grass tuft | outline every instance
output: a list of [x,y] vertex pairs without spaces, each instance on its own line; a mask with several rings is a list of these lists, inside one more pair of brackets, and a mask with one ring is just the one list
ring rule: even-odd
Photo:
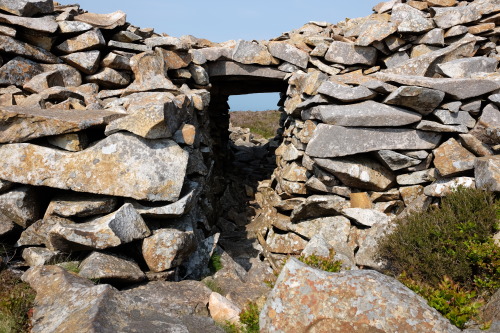
[[29,286],[29,285],[23,282],[11,272],[7,270],[0,271],[0,332],[10,333],[25,332],[29,330],[29,316],[28,314],[33,305],[35,293]]
[[272,138],[276,135],[277,131],[280,127],[279,124],[281,115],[281,111],[270,110],[266,111],[238,111],[230,112],[231,123],[236,127],[249,128],[252,133],[262,137],[266,139]]

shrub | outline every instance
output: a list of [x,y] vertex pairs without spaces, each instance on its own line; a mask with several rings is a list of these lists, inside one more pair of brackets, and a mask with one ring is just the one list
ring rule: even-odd
[[214,253],[211,257],[209,261],[209,268],[212,274],[213,274],[222,269],[223,267],[223,266],[221,262],[221,255],[216,253]]
[[[475,278],[483,275],[498,264],[498,249],[488,245],[493,235],[497,230],[498,220],[496,216],[499,203],[495,201],[493,194],[477,190],[460,188],[449,196],[443,199],[440,208],[410,215],[406,219],[398,221],[394,232],[381,241],[379,248],[379,256],[389,262],[390,268],[395,277],[404,271],[411,279],[435,285],[439,284],[446,275],[453,280],[470,289],[476,286]],[[490,278],[498,282],[500,273],[497,266],[497,270]]]
[[247,306],[240,314],[240,321],[244,326],[244,333],[257,333],[260,331],[259,324],[259,315],[260,311],[256,303],[250,302]]
[[330,251],[329,257],[323,257],[314,255],[314,254],[307,257],[303,256],[303,255],[298,258],[300,261],[314,268],[322,270],[328,272],[340,272],[342,264],[342,261],[334,260],[335,252],[332,248]]
[[440,207],[424,212],[414,213],[397,222],[393,233],[381,240],[379,247],[379,257],[388,262],[388,273],[395,276],[408,287],[425,298],[430,306],[434,307],[454,324],[461,328],[472,318],[477,319],[479,308],[500,286],[500,248],[494,244],[492,236],[497,232],[500,215],[500,200],[496,199],[494,194],[473,189],[461,188],[442,200]]

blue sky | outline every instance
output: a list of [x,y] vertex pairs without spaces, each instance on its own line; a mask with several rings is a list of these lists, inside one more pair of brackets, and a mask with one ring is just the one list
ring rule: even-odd
[[[155,31],[160,33],[164,32],[172,36],[193,35],[200,38],[205,38],[215,42],[221,42],[233,39],[258,40],[267,40],[278,36],[282,33],[298,28],[309,21],[324,21],[335,23],[347,18],[354,18],[368,15],[372,13],[371,8],[382,0],[289,0],[285,1],[275,0],[258,0],[248,1],[226,0],[191,0],[79,0],[80,8],[96,13],[108,13],[118,10],[126,11],[128,22],[141,27],[154,27]],[[232,110],[257,110],[274,109],[279,97],[275,94],[256,94],[243,96],[231,96],[230,103]],[[70,4],[76,2],[68,0],[58,0],[63,4]]]

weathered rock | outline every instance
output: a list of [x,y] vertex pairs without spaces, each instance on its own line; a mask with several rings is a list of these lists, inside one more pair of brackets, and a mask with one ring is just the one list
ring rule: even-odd
[[54,33],[58,29],[58,25],[53,16],[46,16],[38,18],[29,18],[21,17],[10,15],[0,14],[0,23],[8,24],[21,27],[39,32]]
[[153,231],[153,235],[144,240],[142,248],[142,253],[147,264],[150,269],[155,272],[160,272],[180,265],[183,261],[187,259],[191,253],[195,250],[196,244],[192,227],[185,225],[180,230],[173,228],[166,228]]
[[98,70],[100,57],[100,51],[96,50],[95,51],[81,52],[77,52],[61,57],[65,62],[72,66],[73,66],[84,73],[89,75],[93,74]]
[[440,48],[429,46],[420,45],[412,50],[412,54],[411,59],[395,67],[390,68],[383,71],[386,73],[432,77],[439,71],[437,65],[444,62],[471,56],[474,54],[475,39],[467,38],[463,39],[444,48]]
[[59,224],[61,225],[68,224],[74,224],[74,222],[65,218],[61,218],[56,216],[49,216],[32,224],[22,232],[20,239],[16,242],[15,247],[25,246],[29,246],[50,245],[48,238],[48,235],[52,227]]
[[311,195],[302,203],[292,211],[291,218],[292,222],[295,222],[306,219],[313,219],[311,218],[339,215],[343,209],[347,207],[348,203],[346,199],[342,197],[334,195]]
[[61,113],[60,111],[39,109],[20,107],[0,107],[0,143],[13,142],[22,142],[31,140],[36,138],[80,131],[85,129],[104,125],[115,119],[122,117],[124,115],[106,111],[99,110],[83,112],[67,112]]
[[85,217],[102,214],[107,214],[112,212],[116,208],[118,201],[116,198],[91,195],[87,194],[71,194],[73,195],[57,196],[52,199],[46,211],[45,216],[53,215],[53,214],[64,217]]
[[389,104],[407,107],[412,109],[424,115],[431,113],[444,99],[445,93],[437,90],[413,86],[402,86],[388,96],[384,101],[384,103]]
[[11,37],[7,36],[0,35],[0,51],[17,55],[40,61],[45,63],[54,64],[61,62],[58,58],[51,53],[43,49],[17,40]]
[[388,169],[377,162],[366,157],[346,157],[334,159],[322,159],[316,158],[315,160],[318,165],[334,175],[346,186],[377,191],[383,191],[393,185],[395,178],[394,174]]
[[179,69],[183,68],[188,67],[192,60],[192,55],[189,53],[184,53],[179,51],[175,51],[160,49],[161,54],[164,60],[166,69],[169,70]]
[[108,43],[108,47],[112,49],[124,50],[128,52],[136,52],[134,53],[143,52],[148,52],[152,51],[151,47],[145,45],[132,43],[127,43],[110,40]]
[[[188,159],[188,154],[170,140],[147,141],[129,134],[116,133],[110,136],[82,152],[70,153],[28,144],[15,144],[0,146],[1,167],[0,178],[16,182],[100,194],[131,197],[139,200],[160,201],[174,201],[178,199],[182,186]],[[108,165],[114,165],[111,170]],[[34,165],[32,161],[38,161]]]
[[397,25],[391,22],[381,22],[370,25],[369,29],[364,30],[358,37],[355,44],[362,46],[368,46],[372,44],[377,41],[381,41],[383,40],[397,31]]
[[84,77],[86,81],[91,83],[95,83],[104,88],[113,89],[127,86],[130,82],[130,76],[125,72],[118,71],[110,68],[105,68],[95,74]]
[[400,187],[399,190],[402,198],[405,204],[406,207],[410,206],[424,194],[424,186],[420,185],[414,185],[412,186]]
[[94,249],[104,249],[128,243],[138,239],[143,239],[149,235],[150,231],[141,217],[130,204],[125,204],[118,210],[102,217],[97,217],[87,222],[75,224],[56,224],[50,229],[49,236],[50,248],[67,252]]
[[475,156],[459,144],[455,139],[451,138],[433,151],[435,157],[434,164],[441,175],[445,177],[453,176],[474,168],[474,164]]
[[391,22],[395,23],[398,28],[398,32],[403,33],[419,33],[426,32],[434,28],[434,24],[432,20],[425,17],[425,16],[421,11],[414,8],[406,4],[396,4],[392,9]]
[[113,52],[111,52],[102,60],[101,65],[103,67],[107,67],[115,69],[126,70],[131,70],[130,61],[131,57],[129,57]]
[[435,8],[433,10],[435,14],[433,19],[437,26],[444,29],[463,24],[473,22],[481,18],[481,13],[475,7],[471,6],[463,6],[461,7]]
[[88,138],[84,132],[78,132],[80,133],[63,134],[50,137],[47,138],[47,141],[52,145],[68,151],[76,152],[77,151],[81,151],[87,148],[89,143]]
[[430,169],[421,171],[414,172],[409,174],[404,174],[397,176],[397,183],[400,185],[413,185],[436,181],[437,177],[438,177],[437,170],[433,168],[434,169]]
[[15,225],[11,220],[11,219],[6,216],[0,210],[0,237],[2,237],[7,234],[14,230],[15,226]]
[[473,57],[469,58],[459,59],[440,64],[437,65],[439,72],[444,75],[451,78],[466,78],[470,77],[475,74],[480,73],[491,73],[495,71],[498,64],[498,60],[492,58],[482,57]]
[[470,177],[458,177],[456,178],[446,178],[440,179],[428,186],[424,187],[424,193],[426,196],[439,197],[443,197],[448,195],[459,187],[470,188],[475,188],[475,179]]
[[36,266],[45,265],[58,258],[62,254],[58,251],[52,251],[45,248],[39,247],[33,247],[24,249],[22,253],[22,257],[25,261],[27,265],[32,266]]
[[474,136],[471,134],[460,134],[460,139],[461,143],[465,148],[473,153],[477,156],[483,157],[485,156],[489,156],[494,154],[491,148],[487,145],[483,143]]
[[286,42],[271,41],[268,45],[268,48],[271,55],[277,58],[288,62],[297,66],[301,68],[306,68],[309,60],[309,55],[305,52]]
[[348,243],[347,241],[351,224],[349,220],[343,216],[335,216],[321,217],[288,224],[287,229],[294,232],[307,239],[312,239],[314,235],[321,234],[329,241],[333,243],[338,242]]
[[260,66],[240,64],[235,62],[227,61],[216,61],[218,62],[208,63],[208,73],[209,77],[232,76],[254,77],[257,78],[277,79],[281,80],[284,79],[287,73],[281,71],[277,69],[272,68],[268,68]]
[[242,310],[236,305],[223,296],[216,292],[212,292],[212,294],[210,295],[208,307],[211,316],[214,321],[218,323],[226,323],[228,322],[237,325],[240,321],[239,315]]
[[377,58],[377,51],[375,48],[367,46],[357,46],[353,44],[338,41],[334,41],[330,46],[325,56],[325,60],[336,63],[348,65],[360,64],[367,65],[375,65]]
[[74,17],[74,20],[86,23],[98,28],[109,30],[117,27],[122,26],[126,23],[126,14],[121,11],[117,11],[112,13],[108,14],[85,13]]
[[422,44],[440,46],[444,46],[444,33],[443,29],[435,28],[437,29],[433,29],[417,39],[416,43]]
[[376,94],[369,89],[363,86],[353,87],[342,85],[329,81],[324,81],[318,89],[319,93],[326,95],[347,103],[355,102],[368,99],[373,98]]
[[28,227],[40,217],[40,204],[38,200],[39,199],[36,191],[33,187],[22,186],[22,187],[15,188],[6,193],[0,195],[0,212],[4,214],[10,221],[15,223],[24,228]]
[[449,133],[466,133],[469,131],[468,130],[467,126],[463,125],[444,125],[440,123],[426,120],[422,120],[416,127],[416,129],[424,131],[437,132],[442,133],[440,132]]
[[475,97],[480,96],[498,89],[500,88],[500,83],[491,80],[481,79],[464,79],[442,78],[428,78],[420,76],[410,76],[394,74],[382,73],[381,72],[373,74],[377,79],[385,81],[396,82],[400,84],[424,87],[442,91],[449,95],[454,99],[458,100],[462,100]]
[[385,165],[393,171],[399,170],[405,168],[417,165],[422,162],[418,159],[412,158],[394,151],[388,150],[381,150],[376,153],[377,158]]
[[475,171],[476,187],[483,190],[496,192],[500,192],[500,158],[499,154],[494,156],[482,157],[476,159],[474,165]]
[[[206,317],[206,308],[211,291],[200,282],[194,281],[185,281],[177,283],[167,282],[153,282],[143,286],[120,292],[109,285],[95,285],[92,281],[68,272],[58,266],[39,266],[29,270],[23,277],[37,292],[36,305],[33,316],[34,324],[32,331],[36,333],[63,331],[73,331],[77,326],[79,331],[88,332],[96,331],[96,327],[101,331],[132,333],[137,332],[193,332],[207,331],[220,333],[224,331],[216,326],[212,319]],[[116,320],[109,320],[112,316]]]
[[438,109],[433,112],[433,115],[439,119],[441,123],[448,125],[460,125],[465,126],[469,128],[473,128],[476,124],[476,120],[470,116],[469,112],[463,111],[451,112],[447,110]]
[[498,133],[500,128],[500,112],[497,106],[490,104],[483,109],[481,116],[478,120],[476,125],[473,130],[469,133],[477,138],[484,143],[492,145],[498,144],[500,141],[500,134]]
[[206,238],[202,241],[197,243],[197,247],[196,249],[183,264],[182,269],[186,272],[182,279],[200,279],[211,273],[209,272],[208,266],[210,259],[214,252],[220,237],[220,232]]
[[359,230],[353,229],[349,237],[351,241],[354,240],[359,248],[355,255],[355,261],[357,266],[371,268],[377,270],[381,270],[386,267],[386,263],[381,259],[380,259],[378,254],[379,242],[387,236],[393,230],[394,224],[388,223],[375,223],[371,228]]
[[267,47],[257,42],[239,40],[233,50],[232,57],[233,60],[244,64],[252,64],[269,65],[274,62],[273,56],[269,52]]
[[112,254],[96,252],[92,252],[85,260],[83,260],[79,266],[79,275],[88,279],[100,280],[101,283],[110,282],[127,283],[131,283],[143,281],[146,277],[137,264],[133,260]]
[[125,95],[137,92],[148,91],[162,91],[177,90],[177,88],[166,76],[165,62],[162,55],[159,53],[144,53],[133,56],[130,60],[130,63],[135,79],[130,86],[126,87]]
[[90,30],[94,27],[91,25],[83,22],[73,21],[58,21],[59,29],[62,33],[72,33],[85,32]]
[[377,223],[384,224],[389,223],[390,219],[387,215],[378,211],[372,209],[352,208],[345,208],[342,212],[342,214],[353,220],[358,224],[362,226],[366,226],[370,227]]
[[54,3],[50,0],[2,0],[0,3],[0,9],[19,16],[30,17],[34,16],[38,14],[51,14],[54,10]]
[[413,332],[461,332],[445,319],[434,309],[427,305],[425,301],[396,280],[377,272],[364,270],[335,273],[327,273],[307,266],[292,258],[288,260],[277,281],[275,287],[269,296],[265,306],[260,315],[261,332],[291,331],[299,333],[311,331],[324,332],[394,332],[398,331]]
[[323,124],[319,124],[316,129],[312,138],[306,148],[306,154],[312,157],[335,157],[348,155],[385,149],[392,150],[406,150],[431,149],[435,148],[440,141],[441,135],[437,133],[417,131],[408,129],[402,129],[380,128],[375,129],[365,128],[348,128],[340,126]]
[[268,247],[270,251],[274,253],[285,254],[300,254],[307,245],[307,241],[298,235],[294,233],[289,233],[283,234],[274,232],[272,229],[268,234],[266,241]]
[[105,40],[102,34],[98,28],[94,30],[88,31],[75,37],[73,37],[56,46],[56,49],[61,52],[68,54],[81,51],[85,51],[95,49],[105,45]]

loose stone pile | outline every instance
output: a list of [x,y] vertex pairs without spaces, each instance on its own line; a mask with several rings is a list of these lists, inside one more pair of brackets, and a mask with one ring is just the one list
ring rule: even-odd
[[[377,240],[390,230],[395,215],[426,208],[458,185],[500,192],[500,75],[497,73],[500,3],[497,0],[454,1],[388,1],[374,7],[375,14],[338,23],[311,22],[271,41],[230,41],[218,44],[186,35],[178,38],[139,28],[126,22],[126,14],[90,14],[77,5],[62,6],[49,0],[0,0],[0,237],[18,237],[16,245],[23,248],[23,258],[31,267],[65,260],[84,259],[79,265],[81,276],[122,285],[148,280],[199,279],[208,274],[207,264],[219,241],[219,232],[245,226],[239,211],[218,218],[227,209],[232,188],[223,181],[231,148],[242,168],[250,150],[241,148],[250,145],[250,139],[232,146],[229,143],[228,95],[245,93],[280,91],[283,124],[280,146],[276,149],[276,168],[270,180],[261,181],[254,202],[258,205],[257,215],[247,230],[262,242],[253,249],[262,250],[271,262],[289,254],[328,254],[333,249],[346,268],[379,268],[381,264],[373,258]],[[117,290],[95,287],[53,267],[35,267],[25,275],[43,299],[43,285],[35,281],[49,275],[58,276],[51,288],[89,296],[92,302],[76,302],[74,311],[111,307],[111,312],[131,314],[138,309],[131,305],[126,311],[114,307],[101,295],[111,295],[125,304],[139,291],[121,294]],[[241,278],[252,265],[245,253],[226,258]],[[185,331],[196,331],[207,320],[196,317],[187,324],[175,320],[170,324]],[[134,331],[139,324],[115,323],[111,330]],[[266,318],[264,331],[280,330],[279,323]],[[52,316],[49,308],[35,313],[35,320]],[[256,158],[267,159],[267,152],[250,146]],[[200,287],[201,307],[208,305],[208,293]],[[35,331],[49,330],[41,320]],[[92,325],[112,325],[97,320]],[[154,309],[162,300],[151,300]],[[171,321],[171,311],[162,320]],[[267,311],[279,311],[268,304]]]

